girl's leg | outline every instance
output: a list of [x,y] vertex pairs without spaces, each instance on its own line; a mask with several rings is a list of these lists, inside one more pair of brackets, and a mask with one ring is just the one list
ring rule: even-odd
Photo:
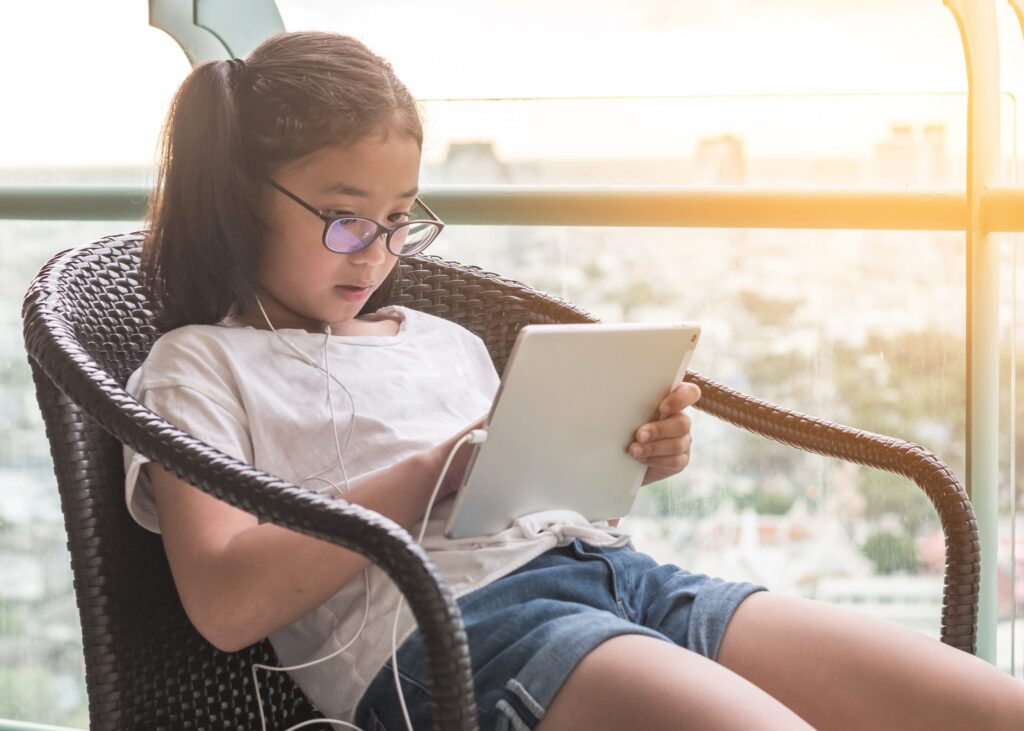
[[625,634],[613,637],[601,643],[577,664],[553,699],[536,731],[552,731],[646,729],[695,731],[737,729],[805,730],[811,728],[790,710],[748,681],[708,659],[669,642],[646,636]]
[[1024,728],[1024,685],[983,661],[923,635],[891,623],[820,602],[763,592],[746,598],[732,616],[716,660],[774,696],[819,729],[925,729],[929,731],[975,729],[1018,731]]

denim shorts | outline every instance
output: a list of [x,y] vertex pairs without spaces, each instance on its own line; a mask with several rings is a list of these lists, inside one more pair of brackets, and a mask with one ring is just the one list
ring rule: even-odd
[[[549,550],[516,570],[458,599],[468,638],[481,731],[524,731],[537,725],[565,679],[584,656],[603,641],[621,634],[640,634],[671,642],[714,660],[732,614],[745,597],[766,587],[746,582],[729,582],[684,570],[672,564],[659,564],[651,557],[628,546],[616,548],[596,547],[576,539],[571,544]],[[417,630],[399,647],[397,655],[402,688],[414,729],[432,729],[430,694],[422,642]],[[405,731],[406,727],[397,697],[390,658],[371,683],[356,709],[355,723],[365,731]]]

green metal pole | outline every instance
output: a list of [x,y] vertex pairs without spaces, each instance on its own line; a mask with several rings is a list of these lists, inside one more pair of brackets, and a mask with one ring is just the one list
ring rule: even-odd
[[45,725],[28,722],[0,719],[0,731],[78,731],[67,727],[61,727],[49,725]]
[[151,25],[168,33],[179,45],[193,66],[208,61],[244,56],[266,38],[285,29],[275,0],[149,0],[149,20]]
[[136,185],[34,185],[0,186],[0,219],[41,220],[93,220],[108,221],[123,220],[142,221],[145,215],[151,190],[150,186]]

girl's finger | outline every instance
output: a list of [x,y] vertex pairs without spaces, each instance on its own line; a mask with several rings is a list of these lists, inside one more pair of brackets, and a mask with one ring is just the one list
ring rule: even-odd
[[681,471],[687,466],[690,458],[689,452],[685,454],[668,457],[655,457],[639,460],[645,465],[649,467],[674,473]]
[[[630,454],[635,457],[642,459],[651,457],[668,456],[686,453],[690,451],[692,444],[692,436],[686,433],[684,436],[672,438],[661,439],[654,442],[640,444],[634,443],[630,448]],[[637,447],[641,448],[639,455],[633,451]]]
[[[639,427],[634,434],[634,439],[641,443],[648,443],[659,439],[680,437],[691,432],[692,421],[689,415],[680,412],[655,422],[650,422]],[[646,439],[642,438],[645,433],[648,435]]]
[[682,435],[690,433],[692,426],[692,418],[686,412],[680,412],[667,421],[677,422],[680,430],[677,434]]
[[659,408],[659,412],[663,415],[676,411],[680,411],[693,405],[700,399],[701,393],[699,387],[695,384],[684,382],[680,382],[662,402]]

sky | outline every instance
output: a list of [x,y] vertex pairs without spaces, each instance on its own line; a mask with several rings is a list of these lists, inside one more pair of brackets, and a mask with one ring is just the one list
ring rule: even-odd
[[[461,0],[278,0],[287,30],[322,29],[353,34],[390,61],[417,99],[674,96],[672,101],[532,101],[499,103],[426,101],[426,159],[440,157],[450,139],[492,139],[505,158],[572,157],[650,157],[688,155],[701,136],[730,133],[747,139],[749,154],[845,155],[865,153],[895,124],[946,123],[954,150],[964,134],[962,95],[966,82],[960,38],[953,17],[940,0],[657,0],[518,0],[514,3]],[[0,94],[6,114],[0,115],[0,165],[150,165],[167,105],[190,66],[172,38],[149,25],[145,0],[38,0],[7,4],[0,17]],[[1004,89],[1024,93],[1024,38],[1008,3],[1000,2],[998,8]],[[799,97],[808,94],[894,94],[914,91],[918,96],[861,96],[821,99]]]

